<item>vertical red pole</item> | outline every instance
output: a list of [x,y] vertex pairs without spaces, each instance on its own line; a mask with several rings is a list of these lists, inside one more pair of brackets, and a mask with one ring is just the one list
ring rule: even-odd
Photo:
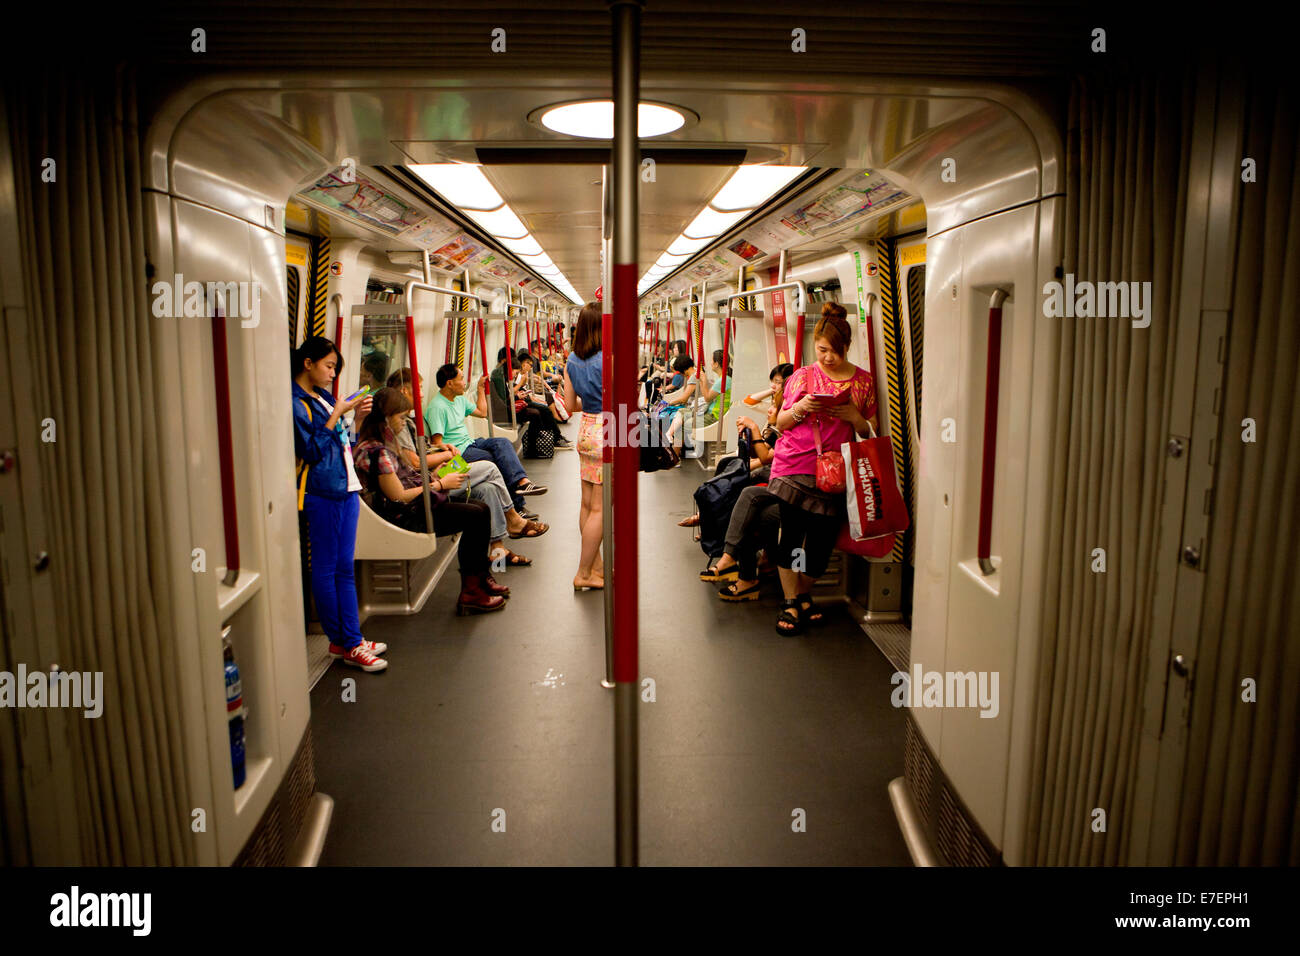
[[[336,332],[334,343],[339,352],[340,358],[342,354],[343,314],[343,309],[341,300],[340,299],[339,312],[336,322]],[[337,375],[332,384],[332,391],[333,397],[337,399],[339,392],[339,379]]]
[[638,606],[638,483],[639,447],[627,439],[626,424],[638,411],[638,365],[637,326],[639,138],[638,134],[641,0],[609,0],[613,21],[612,55],[614,126],[611,155],[613,227],[612,282],[612,375],[615,421],[619,424],[611,471],[613,479],[614,570],[626,584],[621,588],[612,588],[615,692],[614,722],[616,859],[620,866],[637,866],[639,831],[638,818],[639,763],[638,726],[639,627]]
[[421,437],[425,435],[418,359],[415,344],[415,331],[413,315],[407,315],[406,322],[408,353],[412,378],[412,395],[416,414],[415,419],[417,437]]
[[218,447],[227,571],[223,583],[232,587],[238,578],[240,563],[240,551],[235,477],[233,459],[233,437],[229,377],[229,363],[225,319],[219,306],[212,319],[214,370],[216,397]]
[[991,541],[995,480],[997,430],[1000,378],[1000,354],[1002,331],[1002,303],[1007,296],[1001,289],[994,291],[990,305],[986,367],[986,386],[978,541],[978,561],[984,575],[992,574],[995,569],[991,561]]

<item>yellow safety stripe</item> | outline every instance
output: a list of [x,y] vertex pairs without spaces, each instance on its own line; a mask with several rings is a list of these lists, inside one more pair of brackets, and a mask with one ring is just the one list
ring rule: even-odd
[[[884,365],[891,437],[896,473],[908,475],[910,501],[910,469],[905,470],[904,465],[907,431],[902,402],[903,383],[900,376],[897,352],[897,339],[894,278],[895,243],[887,238],[877,241],[880,291],[881,320],[884,342]],[[905,534],[898,534],[890,557],[892,561],[902,563],[905,555]]]

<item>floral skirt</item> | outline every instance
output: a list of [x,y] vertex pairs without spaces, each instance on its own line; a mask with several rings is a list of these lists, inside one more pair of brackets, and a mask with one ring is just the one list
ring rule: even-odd
[[603,422],[601,416],[593,413],[583,412],[576,447],[580,462],[580,476],[582,480],[596,484],[602,484],[603,438]]

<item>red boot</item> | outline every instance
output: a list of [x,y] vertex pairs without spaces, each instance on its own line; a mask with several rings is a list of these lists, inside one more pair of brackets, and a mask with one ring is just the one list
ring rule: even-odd
[[497,594],[493,594],[486,590],[483,576],[462,574],[462,590],[458,598],[457,609],[457,616],[501,610],[505,605],[505,598]]
[[510,595],[510,587],[497,582],[491,574],[487,573],[483,577],[484,588],[488,593],[508,598]]

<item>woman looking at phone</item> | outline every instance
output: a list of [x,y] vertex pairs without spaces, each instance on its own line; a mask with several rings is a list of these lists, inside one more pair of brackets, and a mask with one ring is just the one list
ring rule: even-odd
[[[785,600],[775,628],[781,635],[798,635],[808,623],[820,623],[822,614],[814,609],[811,594],[814,583],[824,572],[846,513],[844,492],[824,492],[816,486],[818,451],[838,451],[842,443],[867,434],[876,426],[875,386],[871,374],[846,360],[852,333],[843,306],[827,301],[815,329],[816,363],[800,368],[784,383],[782,405],[774,423],[781,435],[774,452],[768,491],[780,499],[781,535],[776,559]],[[795,569],[796,557],[802,557],[799,570]]]
[[383,671],[389,663],[379,657],[388,647],[362,639],[353,567],[361,485],[354,467],[351,443],[342,417],[358,408],[368,413],[372,401],[363,391],[335,402],[330,387],[342,367],[342,358],[331,339],[314,335],[292,352],[292,391],[299,508],[306,520],[310,544],[310,580],[317,613],[330,642],[330,655],[367,672]]

